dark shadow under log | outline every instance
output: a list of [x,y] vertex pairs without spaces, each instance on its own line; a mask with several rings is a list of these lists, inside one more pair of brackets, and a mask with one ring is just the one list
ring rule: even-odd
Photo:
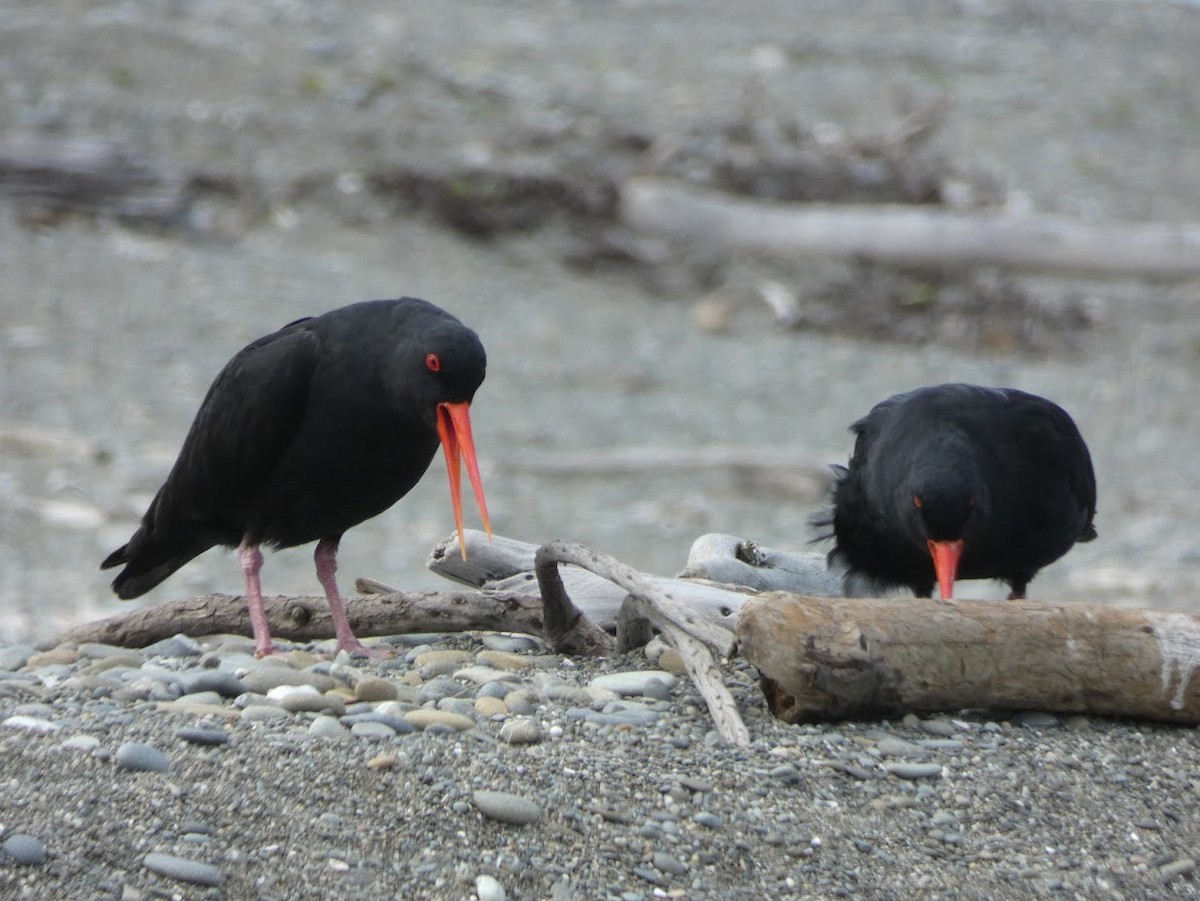
[[1059,605],[1027,601],[959,601],[946,605],[923,598],[831,599],[772,593],[748,599],[740,614],[737,632],[741,653],[759,670],[772,713],[790,723],[901,715],[909,712],[974,708],[1111,715],[1188,724],[1200,723],[1200,615],[1080,604]]

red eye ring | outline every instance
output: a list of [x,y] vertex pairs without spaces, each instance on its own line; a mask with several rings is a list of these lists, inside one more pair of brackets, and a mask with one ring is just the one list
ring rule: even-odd
[[914,504],[917,508],[921,508],[923,506],[923,502],[922,498],[918,495],[914,495],[913,500]]
[[425,359],[425,363],[428,369],[433,372],[437,372],[440,371],[441,365],[440,359],[436,353],[428,353]]

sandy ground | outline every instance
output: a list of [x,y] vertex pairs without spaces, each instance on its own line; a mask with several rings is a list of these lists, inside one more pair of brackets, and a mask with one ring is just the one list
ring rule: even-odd
[[[482,334],[491,362],[473,414],[495,528],[525,541],[573,537],[656,573],[677,571],[697,534],[725,530],[780,547],[803,547],[818,496],[804,472],[848,455],[847,425],[884,395],[951,379],[1013,385],[1049,395],[1073,412],[1093,450],[1100,486],[1099,541],[1078,549],[1036,581],[1032,594],[1192,608],[1200,562],[1200,411],[1194,397],[1200,365],[1200,286],[1024,280],[1033,296],[1083,298],[1095,324],[1059,353],[997,354],[943,344],[901,345],[777,329],[763,306],[743,305],[724,334],[698,328],[691,307],[709,293],[684,281],[664,285],[617,268],[586,272],[563,263],[571,236],[561,223],[487,242],[465,238],[424,214],[405,214],[364,188],[364,173],[501,163],[536,146],[552,158],[613,123],[669,139],[746,108],[855,134],[878,131],[910,104],[945,95],[952,105],[934,147],[959,169],[989,173],[1015,206],[1080,217],[1187,222],[1200,210],[1200,12],[1183,4],[1119,2],[755,3],[460,3],[449,16],[443,3],[213,3],[9,3],[0,24],[0,135],[106,136],[182,170],[256,186],[254,196],[210,199],[199,208],[200,237],[148,232],[78,217],[30,228],[6,202],[0,214],[0,638],[43,637],[66,624],[120,610],[97,563],[126,537],[169,466],[209,380],[240,345],[294,318],[364,298],[416,294],[447,306]],[[417,589],[438,584],[422,567],[428,548],[452,529],[445,483],[437,469],[403,502],[344,541],[343,571]],[[792,450],[801,473],[675,470],[553,476],[520,463],[532,453],[717,445]],[[144,600],[242,587],[233,556],[211,551]],[[270,593],[314,593],[307,549],[269,558],[264,583]],[[779,273],[779,262],[735,259],[723,291]]]

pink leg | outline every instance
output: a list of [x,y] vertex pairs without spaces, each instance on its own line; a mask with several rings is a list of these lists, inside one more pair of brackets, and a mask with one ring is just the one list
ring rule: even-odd
[[338,650],[344,650],[352,655],[361,656],[387,656],[387,651],[373,651],[362,644],[355,636],[346,616],[344,605],[337,587],[336,578],[337,563],[336,556],[341,537],[321,539],[315,547],[314,558],[318,578],[325,592],[334,624]]
[[253,634],[256,642],[256,656],[261,657],[267,656],[277,652],[272,642],[269,624],[261,596],[260,572],[263,562],[263,557],[258,545],[243,543],[239,548],[239,558],[246,585],[246,597]]

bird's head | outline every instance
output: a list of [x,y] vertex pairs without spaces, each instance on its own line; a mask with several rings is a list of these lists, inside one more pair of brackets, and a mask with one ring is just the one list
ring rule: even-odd
[[953,588],[962,554],[966,550],[988,504],[986,486],[972,471],[950,466],[933,466],[920,467],[906,489],[906,518],[911,524],[910,533],[923,542],[931,557],[943,601],[953,597]]
[[489,538],[492,534],[475,451],[469,413],[470,405],[486,374],[486,354],[478,335],[449,314],[423,302],[414,302],[415,315],[395,349],[396,363],[390,388],[407,409],[413,410],[430,431],[436,430],[445,454],[455,520],[462,556],[466,558],[461,499],[461,463],[465,460],[468,475],[480,510],[482,521]]

